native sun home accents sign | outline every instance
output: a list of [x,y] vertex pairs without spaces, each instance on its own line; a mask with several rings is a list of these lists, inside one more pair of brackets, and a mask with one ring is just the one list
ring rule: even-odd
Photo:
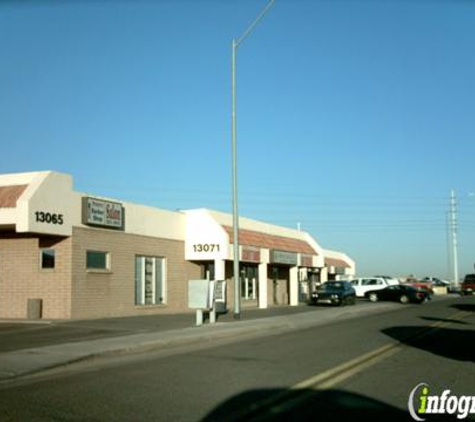
[[113,229],[124,230],[124,209],[121,203],[117,203],[93,198],[87,197],[83,199],[83,223],[87,225],[109,228]]

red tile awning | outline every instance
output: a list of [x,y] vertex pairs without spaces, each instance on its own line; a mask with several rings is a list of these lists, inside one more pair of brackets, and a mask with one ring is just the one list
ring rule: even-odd
[[324,258],[324,260],[325,266],[329,267],[330,266],[342,268],[350,268],[350,265],[346,262],[344,260],[333,258]]
[[0,208],[15,208],[17,200],[18,200],[28,185],[16,185],[14,186],[0,186]]
[[[273,235],[244,229],[239,229],[239,244],[242,246],[251,246],[290,252],[317,255],[319,255],[310,244],[305,241],[286,237]],[[229,226],[223,226],[229,237],[230,243],[232,242],[233,236],[233,228]]]

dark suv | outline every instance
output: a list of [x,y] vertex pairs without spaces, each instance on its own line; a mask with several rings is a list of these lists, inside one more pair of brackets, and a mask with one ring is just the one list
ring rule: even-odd
[[463,282],[461,286],[461,294],[464,295],[474,294],[475,292],[475,274],[467,274],[465,277]]

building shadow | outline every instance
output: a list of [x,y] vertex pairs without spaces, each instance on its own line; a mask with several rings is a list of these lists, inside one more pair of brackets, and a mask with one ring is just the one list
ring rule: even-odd
[[465,304],[459,303],[461,304],[454,304],[450,306],[453,308],[461,311],[470,312],[475,312],[475,304]]
[[202,422],[222,422],[282,421],[342,421],[349,420],[353,422],[360,421],[399,421],[410,420],[409,412],[397,408],[365,396],[338,390],[329,390],[323,391],[308,389],[295,390],[281,389],[260,389],[258,390],[250,390],[237,395],[222,403],[203,418]]
[[384,334],[404,344],[421,349],[440,356],[455,360],[473,362],[475,362],[475,354],[473,353],[472,346],[475,342],[475,331],[466,329],[431,328],[420,326],[404,326],[400,327],[393,327],[382,330]]
[[464,321],[452,319],[439,318],[431,317],[423,317],[425,316],[419,318],[425,320],[429,321],[440,322],[455,324],[467,325],[468,323]]

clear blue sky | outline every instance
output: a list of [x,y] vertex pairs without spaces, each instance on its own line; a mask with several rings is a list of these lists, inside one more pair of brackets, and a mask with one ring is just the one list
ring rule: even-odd
[[[240,215],[290,227],[300,224],[325,247],[344,251],[356,260],[359,274],[389,273],[400,277],[409,274],[447,276],[449,262],[446,219],[451,189],[455,189],[459,198],[459,255],[461,275],[472,270],[475,259],[475,197],[467,195],[475,189],[475,2],[459,0],[278,0],[249,38],[239,47],[237,68],[238,142]],[[232,37],[238,38],[265,5],[266,0],[112,1],[9,1],[0,2],[0,173],[53,169],[74,175],[75,189],[169,209],[206,207],[231,213],[230,81]]]

